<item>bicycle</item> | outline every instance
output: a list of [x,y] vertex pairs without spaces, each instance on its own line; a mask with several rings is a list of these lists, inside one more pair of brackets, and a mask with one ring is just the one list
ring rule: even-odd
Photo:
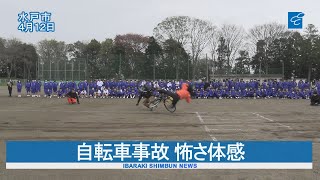
[[163,95],[160,94],[157,98],[156,96],[154,101],[153,99],[152,103],[151,101],[149,107],[151,111],[159,105],[162,100],[163,102],[165,107],[168,111],[172,113],[175,112],[176,108],[177,107],[173,106],[172,105],[173,98],[171,96]]

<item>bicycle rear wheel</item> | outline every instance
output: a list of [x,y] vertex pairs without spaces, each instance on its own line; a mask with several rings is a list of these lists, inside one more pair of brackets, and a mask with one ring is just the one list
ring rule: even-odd
[[168,98],[164,100],[164,105],[167,110],[172,113],[175,112],[176,108],[176,106],[173,106],[172,103],[172,97],[166,97]]
[[151,101],[149,107],[152,108],[159,106],[158,105],[161,101],[161,99],[159,98],[154,99],[156,100]]

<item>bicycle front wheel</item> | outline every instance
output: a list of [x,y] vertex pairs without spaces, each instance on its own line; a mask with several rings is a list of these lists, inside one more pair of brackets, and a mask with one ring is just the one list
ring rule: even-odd
[[165,99],[164,104],[165,108],[170,112],[172,113],[175,112],[176,108],[176,106],[173,106],[172,103],[172,98],[167,97],[169,98]]

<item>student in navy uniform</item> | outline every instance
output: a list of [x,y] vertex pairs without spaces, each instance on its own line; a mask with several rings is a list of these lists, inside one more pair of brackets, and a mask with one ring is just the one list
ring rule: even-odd
[[255,91],[255,95],[254,98],[256,98],[260,99],[261,97],[261,89],[259,88]]
[[94,97],[95,93],[94,88],[91,88],[89,91],[89,97],[95,98]]
[[31,89],[32,97],[36,97],[37,89],[37,84],[35,80],[34,79],[31,83]]
[[57,92],[58,98],[62,98],[64,94],[63,90],[64,89],[60,88],[59,89]]
[[83,87],[85,91],[86,90],[87,93],[88,91],[88,83],[86,79],[83,83]]
[[285,92],[283,90],[279,90],[278,93],[278,99],[284,99],[285,95],[284,97]]
[[303,90],[301,89],[299,89],[297,95],[298,93],[298,98],[301,99],[305,99],[306,98]]
[[53,83],[54,82],[50,81],[48,87],[49,94],[49,98],[52,98],[53,92]]
[[62,81],[60,81],[59,85],[59,89],[60,91],[60,88],[63,93],[65,89],[65,83]]
[[309,88],[305,90],[306,99],[310,99],[311,95],[312,96],[313,93]]
[[213,88],[209,88],[208,94],[208,98],[209,98],[213,99],[214,97],[214,93]]
[[208,99],[208,91],[206,90],[204,90],[203,97],[204,99]]
[[222,90],[220,88],[216,90],[217,99],[222,99]]
[[42,84],[40,80],[40,78],[37,82],[36,80],[36,97],[41,97],[40,92],[41,94],[41,88]]
[[77,84],[75,81],[76,89],[82,91],[83,87],[83,82],[80,80]]
[[[119,93],[118,91],[119,97],[120,98],[125,98],[125,94],[123,88],[119,88]],[[124,87],[123,85],[122,87]]]
[[236,97],[236,92],[234,87],[233,86],[230,92],[230,97],[231,99],[235,99]]
[[271,97],[276,98],[278,97],[278,93],[275,87],[274,85],[271,91]]
[[242,90],[241,94],[242,98],[248,98],[247,94],[248,90],[247,89],[243,89],[245,90]]
[[227,93],[225,89],[223,89],[221,95],[221,96],[223,99],[227,98]]
[[203,99],[204,97],[204,88],[201,87],[199,94],[199,97],[197,98]]
[[45,80],[43,85],[44,89],[44,93],[45,93],[44,97],[48,96],[48,90],[49,82],[46,80]]
[[51,93],[55,96],[57,96],[58,84],[56,81],[53,81],[52,86],[53,93]]
[[27,97],[30,96],[31,87],[31,83],[30,80],[26,80],[28,81],[25,83],[26,93],[27,91]]
[[131,99],[135,98],[136,94],[136,92],[134,88],[132,88],[130,93],[130,97]]
[[21,97],[22,85],[21,81],[18,81],[17,83],[17,87],[18,97]]
[[253,89],[249,89],[247,92],[247,97],[250,98],[254,98],[254,90]]

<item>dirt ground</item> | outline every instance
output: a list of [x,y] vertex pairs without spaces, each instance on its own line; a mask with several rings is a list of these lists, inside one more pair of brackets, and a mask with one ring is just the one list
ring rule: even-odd
[[[66,99],[28,98],[7,97],[7,91],[5,87],[0,87],[0,180],[113,180],[142,180],[165,179],[185,180],[189,179],[232,180],[278,179],[285,180],[311,180],[320,179],[320,107],[311,107],[308,100],[249,100],[245,99],[241,100],[193,100],[191,104],[184,102],[179,102],[176,112],[172,114],[166,111],[162,104],[153,113],[142,106],[135,107],[136,99],[81,99],[81,105],[67,105]],[[172,140],[304,140],[313,140],[313,170],[5,170],[5,140],[40,140]]]

